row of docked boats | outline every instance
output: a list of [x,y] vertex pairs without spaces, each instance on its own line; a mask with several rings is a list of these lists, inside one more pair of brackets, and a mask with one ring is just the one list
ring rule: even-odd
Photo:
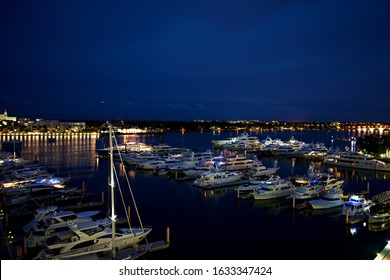
[[252,198],[255,200],[267,200],[271,201],[280,198],[285,198],[293,201],[293,209],[296,201],[310,207],[314,210],[321,210],[335,208],[341,209],[341,214],[345,216],[348,223],[355,223],[367,220],[369,225],[378,224],[385,225],[388,229],[390,225],[390,190],[375,196],[371,199],[367,199],[363,194],[352,194],[346,197],[343,193],[342,186],[344,182],[341,180],[330,180],[335,178],[320,181],[314,184],[306,184],[298,186],[287,180],[277,177],[272,177],[267,180],[252,180],[247,184],[242,185],[236,188],[237,192],[243,194],[242,198]]
[[[109,183],[111,201],[108,219],[102,219],[98,220],[92,218],[92,213],[85,213],[81,215],[76,215],[75,219],[71,220],[68,219],[65,223],[61,221],[53,228],[50,227],[55,223],[50,223],[50,226],[45,229],[44,246],[34,259],[75,259],[107,257],[113,259],[117,259],[119,252],[124,250],[131,249],[145,239],[150,233],[152,229],[143,227],[138,212],[137,216],[139,220],[140,227],[131,227],[128,215],[127,217],[129,227],[117,227],[117,220],[115,202],[116,188],[120,188],[119,181],[115,179],[114,150],[113,151],[114,136],[111,124],[109,130],[110,149],[109,154],[110,162]],[[49,218],[58,218],[58,213]],[[123,191],[118,191],[121,195]],[[120,197],[123,201],[123,196]]]
[[[130,221],[127,211],[124,221],[128,223],[128,226],[119,226],[120,222],[116,214],[117,209],[115,205],[120,198],[115,198],[118,191],[122,200],[122,205],[125,205],[123,194],[124,190],[120,190],[119,180],[115,175],[114,155],[113,142],[114,136],[110,125],[110,151],[109,149],[110,167],[108,184],[110,192],[109,195],[111,199],[109,204],[110,208],[106,214],[100,211],[93,211],[75,212],[67,210],[63,210],[50,200],[49,206],[35,205],[35,214],[32,220],[31,220],[23,226],[23,231],[25,235],[25,244],[29,249],[30,253],[29,258],[38,259],[127,259],[134,258],[149,251],[155,245],[152,243],[141,244],[151,232],[152,228],[143,226],[136,206],[134,208],[137,213],[139,227],[130,226]],[[62,196],[62,203],[68,200]],[[31,190],[27,194],[32,195]],[[35,196],[34,201],[39,197]],[[168,244],[163,244],[165,248]],[[131,188],[129,185],[127,189]]]
[[325,146],[324,143],[307,143],[297,140],[293,136],[287,141],[282,141],[281,139],[268,137],[260,141],[256,136],[249,136],[246,132],[241,135],[236,137],[231,137],[224,140],[216,140],[212,141],[214,148],[223,148],[230,149],[230,145],[234,143],[247,141],[244,146],[255,148],[258,153],[262,155],[267,155],[289,157],[302,157],[311,160],[319,160],[329,165],[343,167],[378,171],[385,172],[390,172],[390,164],[378,159],[347,149],[344,151],[334,150]]
[[139,169],[148,170],[152,170],[157,175],[167,175],[167,174],[179,176],[181,180],[194,180],[194,186],[201,187],[219,187],[239,182],[243,177],[248,178],[255,178],[267,176],[278,173],[279,167],[267,167],[254,156],[250,157],[223,150],[219,154],[215,154],[209,150],[201,152],[194,152],[188,149],[184,149],[179,152],[166,155],[157,154],[154,152],[140,152],[126,153],[121,156],[125,164],[135,166]]
[[66,198],[71,201],[73,199],[78,199],[80,196],[77,188],[66,187],[70,184],[70,177],[59,177],[49,173],[47,167],[41,164],[34,162],[22,164],[18,163],[18,160],[11,159],[3,162],[0,166],[0,174],[1,178],[0,185],[0,194],[3,198],[3,207],[8,210],[11,209],[15,211],[20,210],[26,210],[50,202],[63,200]]

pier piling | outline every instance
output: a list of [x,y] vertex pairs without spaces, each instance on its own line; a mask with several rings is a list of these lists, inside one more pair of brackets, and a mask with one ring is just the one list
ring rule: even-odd
[[167,227],[166,230],[166,243],[169,244],[170,244],[170,227]]
[[27,254],[27,239],[26,235],[23,239],[23,250],[25,257]]

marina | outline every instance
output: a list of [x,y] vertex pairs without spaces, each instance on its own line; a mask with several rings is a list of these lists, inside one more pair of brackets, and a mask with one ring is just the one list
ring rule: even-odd
[[[143,169],[134,165],[120,164],[116,157],[115,163],[118,173],[119,181],[124,182],[126,173],[132,186],[145,225],[152,226],[151,236],[153,240],[165,240],[168,226],[170,230],[170,242],[162,241],[155,242],[148,254],[141,253],[138,257],[149,259],[204,259],[203,248],[213,248],[206,258],[215,259],[369,259],[374,259],[377,253],[383,249],[389,237],[389,228],[385,226],[376,231],[363,220],[347,224],[340,208],[313,210],[308,203],[303,207],[297,202],[293,210],[292,201],[285,197],[267,200],[256,200],[250,197],[246,199],[238,199],[237,186],[250,183],[250,179],[243,176],[234,183],[227,182],[204,188],[194,186],[195,177],[182,180],[174,171],[156,176],[155,170]],[[108,199],[106,183],[108,174],[109,161],[107,156],[97,156],[98,143],[102,141],[96,136],[80,138],[58,139],[54,142],[24,140],[22,153],[25,158],[33,158],[37,155],[41,163],[48,167],[56,176],[71,177],[70,186],[84,188],[86,192],[96,192],[96,199],[90,202],[69,204],[60,209],[77,210],[91,202],[91,208],[87,207],[83,210],[97,209],[106,210]],[[277,166],[277,175],[287,180],[308,175],[309,170],[314,167],[344,181],[342,188],[345,195],[356,193],[369,189],[366,195],[372,197],[389,189],[389,173],[353,169],[345,169],[323,165],[321,161],[314,162],[302,157],[264,155],[246,151],[246,156],[250,157],[257,156],[258,160],[268,168]],[[228,132],[217,135],[211,133],[188,133],[172,132],[161,135],[144,135],[137,137],[137,141],[152,146],[166,143],[171,147],[177,147],[182,151],[189,148],[199,152],[210,149],[212,139],[228,138],[237,132]],[[296,139],[307,142],[320,141],[329,144],[332,134],[326,131],[281,131],[272,133],[273,138],[290,139],[292,133]],[[28,220],[27,217],[10,212],[3,215],[3,228],[13,236],[20,236],[20,230]],[[232,241],[238,238],[265,239],[272,241],[267,243],[251,244],[254,249],[249,251],[244,248],[245,243]],[[12,248],[12,258],[23,258],[25,254],[23,247],[23,239],[19,238]],[[322,239],[321,249],[313,251],[312,243]],[[119,143],[128,143],[127,135],[121,135],[116,137]],[[301,244],[298,249],[296,242],[281,242],[281,240],[292,237]],[[270,131],[252,135],[264,140]],[[118,211],[118,218],[125,217],[126,211]],[[229,244],[231,254],[226,255],[225,244]],[[244,233],[236,232],[242,228],[252,229]],[[130,208],[130,217],[135,218],[134,208]],[[214,155],[220,155],[219,151],[214,149]],[[285,252],[281,256],[278,252]]]

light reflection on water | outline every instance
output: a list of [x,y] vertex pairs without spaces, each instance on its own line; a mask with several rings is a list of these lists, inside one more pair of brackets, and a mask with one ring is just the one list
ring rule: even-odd
[[[165,176],[158,177],[149,172],[117,164],[119,177],[124,182],[124,174],[128,176],[133,189],[144,225],[153,225],[152,240],[164,239],[167,225],[171,228],[171,248],[152,255],[147,258],[166,259],[373,259],[389,237],[389,231],[371,233],[365,226],[356,227],[352,236],[349,226],[345,225],[339,211],[322,212],[307,210],[297,212],[291,211],[289,202],[283,199],[271,201],[236,200],[236,192],[231,188],[206,191],[192,187],[192,181],[178,182]],[[23,157],[32,159],[36,156],[55,173],[62,176],[72,175],[72,184],[79,187],[84,179],[89,191],[107,192],[108,158],[96,158],[95,150],[107,140],[90,136],[84,137],[75,137],[63,136],[50,143],[43,137],[36,137],[17,139],[23,142]],[[265,157],[261,159],[266,166],[273,166],[276,160],[282,177],[286,177],[306,174],[310,164],[320,169],[333,173],[338,178],[345,180],[345,193],[365,191],[369,182],[371,196],[390,188],[389,174],[375,172],[333,168],[329,166],[323,166],[320,162],[310,163],[303,159]],[[199,151],[211,149],[211,140],[236,136],[238,132],[223,132],[214,134],[210,132],[199,133],[195,132],[174,132],[161,135],[117,136],[118,142],[137,141],[153,145],[164,143],[177,147],[190,148]],[[333,138],[333,145],[342,148],[350,144],[345,139],[357,135],[350,132],[308,131],[263,131],[251,133],[261,140],[269,136],[287,141],[293,135],[298,140],[309,142],[322,142],[329,147]],[[11,141],[9,137],[1,141]]]

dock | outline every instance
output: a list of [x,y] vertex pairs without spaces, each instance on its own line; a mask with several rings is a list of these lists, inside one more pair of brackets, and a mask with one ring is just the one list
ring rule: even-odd
[[377,257],[373,260],[390,260],[390,242],[389,240],[387,244],[381,252],[377,254]]

